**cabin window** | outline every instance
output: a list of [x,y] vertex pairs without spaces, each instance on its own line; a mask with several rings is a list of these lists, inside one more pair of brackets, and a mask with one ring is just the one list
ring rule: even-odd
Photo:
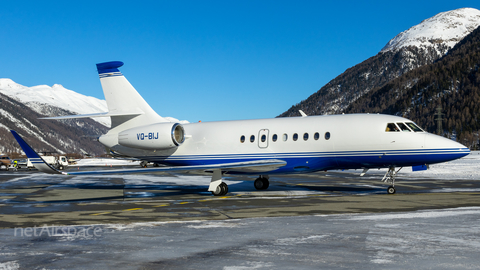
[[319,134],[317,131],[314,135],[314,140],[318,140],[319,138]]
[[240,138],[240,142],[243,143],[245,142],[245,137],[243,134]]
[[295,133],[293,135],[293,140],[296,141],[298,140],[298,135],[299,134]]
[[410,127],[414,132],[423,132],[423,130],[414,123],[412,122],[407,122],[406,125]]
[[251,135],[250,140],[250,141],[252,144],[255,140],[255,136],[253,135]]
[[288,135],[287,134],[283,134],[283,141],[287,141],[288,139]]
[[261,142],[265,142],[266,140],[266,136],[264,133],[261,137]]
[[411,132],[411,131],[405,124],[400,122],[401,123],[397,123],[398,127],[400,127],[401,131],[406,132]]
[[304,141],[307,141],[309,137],[309,134],[308,133],[304,133],[303,137]]
[[397,126],[396,127],[395,123],[388,123],[385,131],[388,132],[398,132],[399,130]]
[[331,136],[330,133],[331,132],[326,132],[325,135],[325,140],[329,140]]
[[272,141],[275,142],[276,142],[278,138],[277,134],[274,134],[272,137]]

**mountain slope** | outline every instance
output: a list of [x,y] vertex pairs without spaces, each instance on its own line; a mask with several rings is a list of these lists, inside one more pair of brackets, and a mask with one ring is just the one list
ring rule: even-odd
[[461,41],[440,60],[435,63],[413,70],[381,87],[374,89],[351,104],[345,111],[346,113],[363,112],[402,115],[415,121],[431,133],[437,129],[435,118],[435,111],[438,106],[443,107],[444,119],[442,126],[442,134],[450,137],[456,136],[458,141],[472,148],[478,148],[478,144],[480,128],[480,83],[480,26]]
[[[24,137],[27,142],[38,151],[52,151],[60,153],[80,153],[82,150],[88,153],[99,155],[105,153],[104,147],[93,139],[107,131],[107,127],[91,119],[75,119],[56,121],[42,120],[38,118],[45,116],[33,110],[28,106],[18,101],[0,93],[0,152],[6,153],[21,152],[20,147],[9,131],[11,128],[15,130]],[[42,109],[56,115],[67,114],[73,113],[53,106],[46,106]]]
[[[480,25],[480,10],[465,8],[441,13],[401,33],[389,42],[380,53],[349,69],[328,83],[305,100],[293,106],[279,116],[282,117],[299,115],[298,110],[302,110],[309,115],[334,114],[342,113],[352,103],[376,87],[380,87],[411,70],[434,62],[444,55],[450,48],[454,44],[463,38]],[[448,31],[448,35],[443,33]]]

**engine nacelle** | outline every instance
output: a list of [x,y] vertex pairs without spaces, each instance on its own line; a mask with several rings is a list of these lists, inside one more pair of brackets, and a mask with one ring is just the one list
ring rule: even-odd
[[119,133],[118,138],[118,143],[123,146],[147,150],[164,150],[180,146],[185,140],[185,133],[182,125],[178,123],[160,123],[156,124],[138,127],[126,130]]

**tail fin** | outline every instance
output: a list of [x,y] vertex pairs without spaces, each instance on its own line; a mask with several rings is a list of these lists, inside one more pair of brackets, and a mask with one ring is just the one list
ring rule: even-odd
[[109,112],[108,113],[112,121],[112,129],[120,125],[125,125],[121,128],[129,128],[159,122],[169,122],[166,119],[158,115],[148,104],[117,68],[123,66],[123,62],[117,61],[96,64],[97,68]]

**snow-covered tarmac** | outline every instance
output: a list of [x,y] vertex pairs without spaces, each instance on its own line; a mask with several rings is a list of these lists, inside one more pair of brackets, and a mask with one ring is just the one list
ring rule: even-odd
[[[284,217],[268,217],[216,220],[149,222],[122,224],[97,224],[81,226],[68,226],[0,229],[0,269],[223,269],[433,269],[478,269],[480,249],[480,196],[478,206],[402,212],[390,212],[371,214],[312,215]],[[431,183],[423,191],[433,193],[443,192],[470,193],[478,192],[478,182],[480,178],[480,156],[478,151],[462,159],[432,166],[429,171],[411,172],[407,167],[400,172],[399,182],[414,186],[421,182]],[[168,176],[165,182],[180,186],[208,185],[208,177]],[[122,176],[127,185],[154,185],[158,180],[157,176],[144,175],[138,177]],[[65,180],[37,177],[34,184],[39,185],[49,182],[67,186],[90,180],[86,178],[76,177]],[[252,183],[233,180],[229,183],[236,194],[241,194]],[[33,181],[32,175],[19,175],[18,179],[1,183],[7,185],[21,185],[23,181]],[[382,177],[385,171],[371,170],[363,179],[377,181]],[[467,184],[461,188],[441,188],[440,183],[457,181]],[[295,200],[286,186],[273,191],[278,195],[285,194],[285,200]],[[331,173],[338,174],[351,174],[353,171]],[[377,194],[376,189],[365,194]],[[476,183],[469,187],[467,183]],[[303,192],[300,186],[297,192]]]
[[51,237],[45,230],[41,236],[21,236],[12,229],[1,230],[0,269],[323,269],[478,269],[480,249],[480,207],[400,213],[337,215],[242,219],[238,220],[143,223],[124,225],[92,225],[99,233],[79,235],[60,233]]

